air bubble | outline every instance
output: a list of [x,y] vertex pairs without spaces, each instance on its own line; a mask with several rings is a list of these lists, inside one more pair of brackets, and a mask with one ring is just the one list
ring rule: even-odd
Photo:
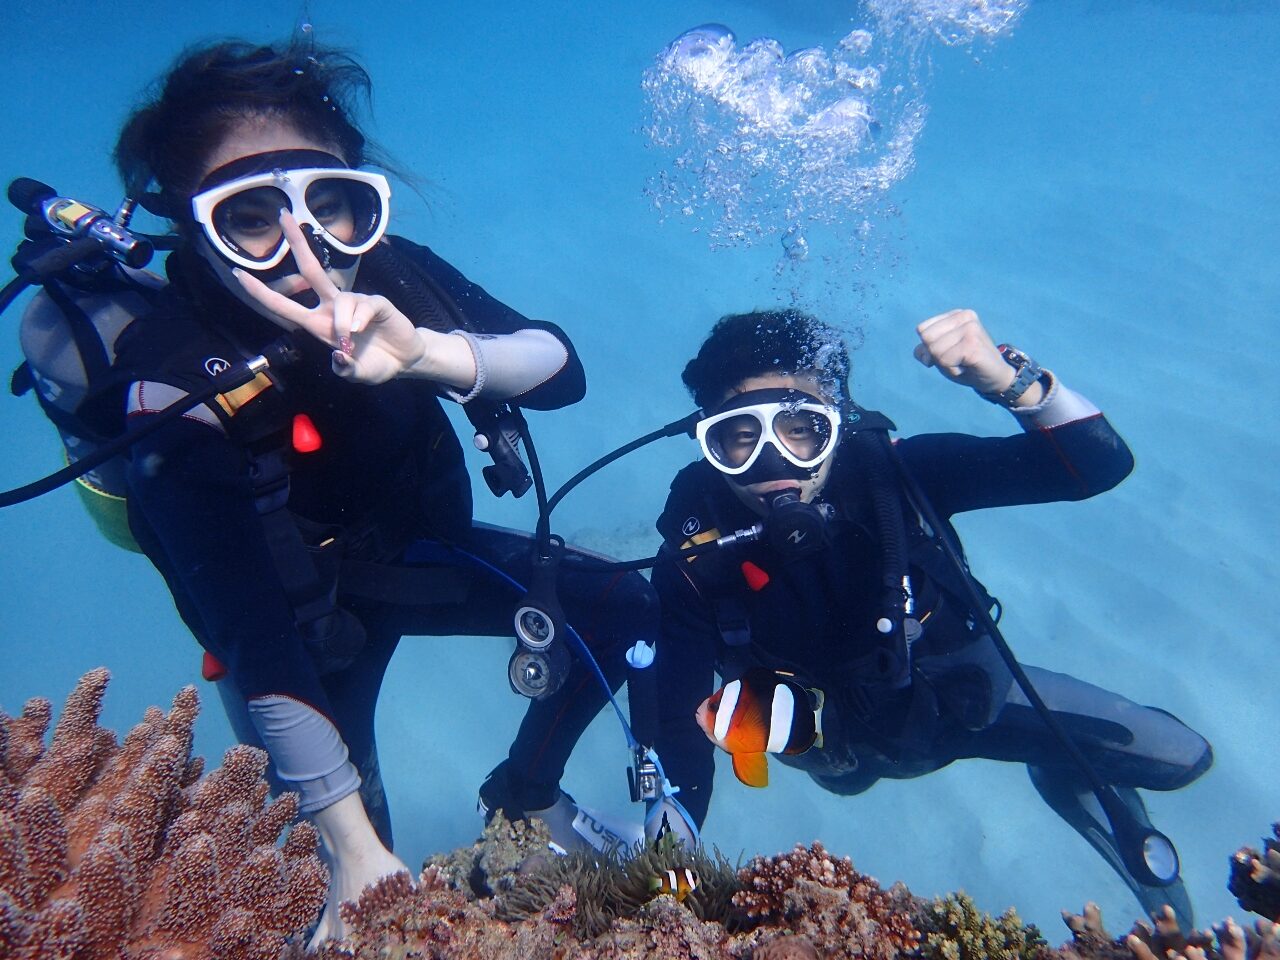
[[679,36],[661,52],[642,82],[650,113],[644,130],[650,144],[670,152],[669,167],[649,180],[646,191],[663,216],[676,212],[705,222],[712,245],[749,245],[764,237],[781,235],[788,260],[805,260],[809,248],[803,227],[810,224],[863,224],[883,208],[886,193],[909,174],[926,113],[920,69],[923,42],[931,36],[950,44],[992,38],[1007,29],[1024,10],[1027,0],[866,0],[875,29],[854,29],[828,47],[806,47],[787,53],[779,40],[765,37],[741,44],[728,26],[706,23]]

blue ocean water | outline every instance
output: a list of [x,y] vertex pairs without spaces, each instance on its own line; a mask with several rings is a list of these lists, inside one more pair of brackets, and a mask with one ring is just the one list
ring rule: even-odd
[[[702,22],[726,23],[741,40],[771,36],[787,50],[832,46],[866,19],[856,3],[747,0],[644,4],[338,4],[323,0],[305,12],[321,40],[357,50],[375,78],[375,132],[402,166],[424,176],[423,197],[398,189],[395,230],[429,244],[501,299],[569,330],[589,372],[589,398],[571,411],[530,417],[550,476],[558,481],[601,452],[689,411],[677,375],[717,315],[800,299],[835,312],[856,336],[855,396],[893,416],[903,431],[1009,432],[1009,419],[911,360],[914,323],[955,305],[976,308],[998,338],[1021,344],[1104,409],[1135,451],[1139,468],[1118,490],[1086,503],[1023,507],[959,520],[975,571],[1004,602],[1006,634],[1024,661],[1079,676],[1175,713],[1215,743],[1216,767],[1190,789],[1146,796],[1155,822],[1178,843],[1201,923],[1238,911],[1224,886],[1230,852],[1266,833],[1280,806],[1273,766],[1280,708],[1273,681],[1277,633],[1267,612],[1276,574],[1277,385],[1268,368],[1280,291],[1273,260],[1280,245],[1279,129],[1273,102],[1280,13],[1271,2],[1033,0],[1013,28],[989,43],[924,45],[918,79],[927,113],[911,171],[890,189],[866,259],[813,240],[808,261],[779,271],[780,239],[710,249],[707,218],[658,215],[645,191],[673,158],[646,138],[643,75],[671,39]],[[771,852],[817,837],[886,883],[900,878],[922,895],[963,887],[991,912],[1013,905],[1060,942],[1059,910],[1097,899],[1116,929],[1138,914],[1128,893],[1086,844],[1041,804],[1020,766],[970,760],[916,781],[882,783],[860,798],[833,798],[777,764],[770,788],[751,792],[722,769],[705,837],[729,854]],[[114,672],[104,722],[122,731],[184,683],[198,682],[199,654],[149,563],[101,541],[71,493],[0,512],[0,707],[12,714],[32,694],[60,701],[85,669],[104,663]],[[186,42],[233,34],[265,39],[287,36],[304,13],[297,3],[260,2],[68,6],[15,1],[4,9],[7,89],[0,177],[31,176],[108,207],[118,199],[108,152],[130,103]],[[504,752],[525,704],[507,690],[504,640],[406,639],[392,666],[377,714],[385,777],[405,861],[469,841],[478,830],[474,788]],[[647,554],[670,476],[696,452],[673,439],[591,480],[557,512],[557,531],[619,556]],[[607,714],[590,729],[564,785],[582,801],[626,815],[623,739]],[[56,437],[29,400],[4,401],[0,487],[10,488],[60,466]],[[205,686],[197,749],[214,761],[232,740],[211,690]],[[481,519],[531,527],[534,505],[477,495]],[[16,336],[0,336],[0,369],[19,363]],[[21,218],[7,209],[0,223],[16,244]]]

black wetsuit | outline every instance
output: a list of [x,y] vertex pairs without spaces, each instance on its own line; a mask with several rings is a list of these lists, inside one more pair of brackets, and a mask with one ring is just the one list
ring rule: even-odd
[[[472,525],[472,493],[458,438],[443,410],[437,386],[424,380],[395,380],[375,387],[346,381],[331,373],[329,347],[297,335],[301,359],[273,375],[275,384],[234,411],[212,404],[133,446],[128,474],[130,525],[140,545],[166,579],[180,613],[202,645],[228,669],[229,683],[220,684],[239,737],[259,742],[266,723],[276,768],[285,779],[303,783],[304,809],[319,809],[355,788],[352,768],[342,764],[346,746],[370,817],[389,846],[390,825],[379,777],[372,716],[383,673],[402,634],[510,636],[516,590],[464,554],[497,566],[518,582],[527,582],[529,542],[519,534]],[[203,386],[219,362],[253,355],[282,331],[229,295],[189,251],[170,257],[170,283],[156,312],[130,329],[119,345],[119,362],[134,378],[130,417],[152,411],[171,397]],[[366,636],[353,655],[317,659],[299,624],[300,601],[268,540],[292,535],[263,521],[269,495],[253,480],[301,413],[308,417],[322,444],[311,454],[287,451],[287,511],[324,570],[333,567],[335,543],[350,560],[445,569],[437,587],[422,597],[349,596],[339,575],[336,599],[343,621],[354,615]],[[554,376],[510,402],[538,410],[576,403],[586,391],[583,371],[566,336],[553,325],[531,321],[487,294],[428,249],[394,239],[398,267],[380,273],[363,262],[355,290],[386,296],[418,323],[424,286],[458,310],[473,333],[503,335],[519,330],[547,330],[564,345],[568,359]],[[509,760],[521,804],[535,809],[552,803],[570,749],[605,700],[599,683],[577,659],[560,693],[530,705]],[[621,577],[576,571],[569,560],[562,582],[563,605],[616,688],[622,679],[624,645],[636,634],[656,630],[656,609],[648,584],[636,574]],[[504,675],[493,676],[495,695],[511,695]],[[251,719],[243,704],[276,710]]]
[[[832,506],[831,543],[819,554],[786,562],[763,542],[680,560],[666,552],[653,572],[662,607],[662,631],[655,664],[661,699],[657,750],[684,806],[701,826],[711,802],[714,747],[694,722],[695,711],[712,690],[714,669],[728,682],[753,664],[795,672],[803,685],[824,690],[823,745],[804,754],[771,758],[804,769],[824,788],[840,794],[861,793],[881,777],[912,778],[967,756],[1026,762],[1042,795],[1067,818],[1083,789],[1079,773],[1017,688],[991,642],[973,622],[962,585],[893,474],[894,492],[902,498],[916,611],[925,631],[913,647],[913,680],[900,690],[884,684],[871,668],[880,638],[882,553],[870,495],[870,470],[846,437],[820,498]],[[896,444],[901,457],[943,520],[963,511],[1028,503],[1084,499],[1111,488],[1131,472],[1132,455],[1105,418],[1080,397],[1071,394],[1072,419],[1010,437],[986,438],[955,434],[913,436]],[[1066,676],[1027,666],[1026,671],[1106,782],[1129,787],[1172,790],[1194,780],[1212,761],[1208,743],[1170,715]],[[658,527],[669,547],[680,547],[694,537],[743,529],[758,520],[705,460],[679,472]],[[748,560],[769,577],[763,588],[753,590],[739,567]],[[1029,544],[1023,562],[1048,562]]]

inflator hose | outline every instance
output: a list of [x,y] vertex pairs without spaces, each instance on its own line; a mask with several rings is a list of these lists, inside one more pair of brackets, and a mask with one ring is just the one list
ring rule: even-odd
[[259,357],[236,364],[213,380],[204,388],[150,416],[143,425],[100,447],[96,450],[55,473],[21,487],[0,493],[0,508],[12,506],[36,498],[78,478],[123,452],[136,442],[150,435],[201,404],[251,381],[263,369],[282,366],[296,358],[296,351],[288,337],[273,342]]

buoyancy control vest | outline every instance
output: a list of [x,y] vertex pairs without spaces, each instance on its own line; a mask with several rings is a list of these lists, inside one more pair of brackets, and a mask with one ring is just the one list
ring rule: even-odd
[[[299,449],[299,419],[280,396],[271,373],[260,373],[254,381],[208,404],[226,431],[247,453],[255,503],[278,575],[291,603],[299,630],[322,670],[335,669],[348,662],[364,641],[361,625],[337,603],[340,593],[390,602],[444,603],[461,601],[466,591],[465,577],[452,568],[406,568],[386,565],[412,538],[416,528],[394,509],[397,491],[410,491],[423,480],[414,469],[403,469],[392,479],[384,501],[344,527],[312,523],[288,510],[291,470]],[[23,315],[20,336],[24,359],[10,381],[15,396],[33,391],[62,438],[68,460],[73,461],[124,432],[127,388],[141,373],[116,364],[117,346],[126,329],[156,312],[167,282],[157,275],[113,264],[105,270],[46,281]],[[418,324],[445,332],[472,327],[451,296],[402,250],[400,237],[366,254],[361,269],[369,281]],[[96,524],[113,544],[141,552],[128,527],[124,458],[118,456],[82,479],[77,487]],[[502,432],[489,445],[502,479],[485,475],[492,488],[519,489],[521,464],[501,405],[475,401],[466,408],[479,436]],[[227,336],[217,352],[233,362],[253,353]],[[177,380],[165,402],[179,401],[184,394]],[[217,665],[206,662],[206,677],[217,678]],[[500,442],[507,443],[507,461],[500,461]]]
[[[753,665],[795,673],[804,685],[823,690],[848,718],[857,720],[877,747],[891,756],[905,748],[925,749],[942,708],[971,730],[988,726],[1002,704],[1012,678],[989,640],[976,629],[964,583],[891,467],[882,443],[888,442],[882,429],[848,432],[842,442],[844,456],[861,460],[859,471],[837,467],[821,496],[834,507],[834,524],[855,524],[878,548],[875,588],[856,591],[869,598],[879,592],[881,611],[865,619],[869,626],[831,645],[833,654],[820,668],[787,659],[778,649],[767,649],[753,636],[751,608],[764,600],[770,564],[779,562],[757,545],[706,553],[680,561],[713,611],[721,641],[719,658],[728,675],[737,675]],[[738,502],[719,475],[694,464],[672,485],[673,496],[659,525],[669,549],[710,541],[733,529]],[[902,634],[880,634],[869,625],[883,616],[907,573],[914,611],[906,617]],[[891,735],[884,733],[884,714],[893,714],[900,728]],[[989,609],[998,603],[978,583],[978,588]]]
[[[291,498],[295,468],[310,452],[298,443],[315,428],[291,385],[268,372],[210,407],[229,437],[245,451],[256,507],[277,574],[289,599],[301,637],[322,673],[343,668],[364,645],[363,627],[345,608],[346,598],[405,604],[456,603],[465,597],[468,587],[464,573],[453,566],[404,566],[395,562],[406,546],[422,536],[455,537],[470,517],[469,489],[460,455],[446,457],[446,475],[433,479],[432,463],[457,444],[444,413],[435,408],[430,429],[414,446],[397,451],[402,457],[378,486],[376,500],[361,503],[340,523],[319,523],[293,512]],[[409,242],[391,237],[361,259],[361,285],[383,294],[417,324],[444,332],[473,327],[449,293],[412,260]],[[171,381],[177,386],[193,376],[209,349],[230,359],[254,352],[255,344],[238,342],[248,334],[237,326],[221,323],[187,339],[180,331],[161,334],[178,339],[184,373]],[[422,510],[424,501],[455,502],[449,492],[458,486],[466,492],[466,502],[439,511],[440,530]],[[327,349],[302,339],[297,347],[311,356],[312,365],[326,366]],[[475,401],[473,418],[495,404]],[[178,270],[199,269],[201,264],[178,262]]]

